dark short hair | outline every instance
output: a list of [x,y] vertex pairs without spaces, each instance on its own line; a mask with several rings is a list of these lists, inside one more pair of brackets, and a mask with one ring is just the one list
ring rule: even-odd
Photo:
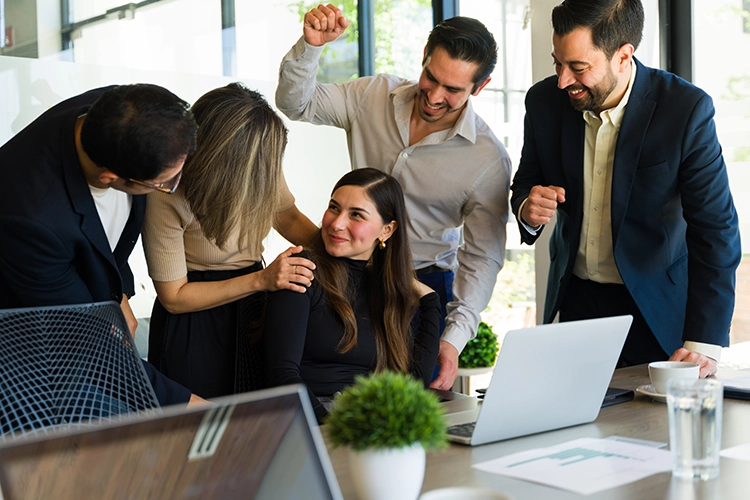
[[443,48],[451,58],[478,64],[478,68],[472,80],[474,87],[472,92],[491,75],[497,62],[497,44],[493,36],[481,22],[472,18],[457,16],[443,21],[436,25],[429,35],[426,46],[424,64],[437,46]]
[[636,50],[642,40],[644,21],[644,12],[641,0],[566,0],[552,10],[552,23],[554,31],[558,36],[564,36],[578,28],[588,28],[591,32],[593,45],[602,50],[609,60],[624,44],[631,44]]
[[170,168],[181,158],[192,153],[196,145],[196,125],[187,103],[163,87],[150,84],[119,85],[103,93],[87,112],[81,131],[81,143],[84,151],[95,164],[111,171],[123,179],[148,180],[157,178],[161,173]]

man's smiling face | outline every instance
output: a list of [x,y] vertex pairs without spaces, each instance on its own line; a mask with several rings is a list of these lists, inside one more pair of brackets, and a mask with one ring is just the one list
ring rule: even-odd
[[447,51],[441,47],[436,47],[426,60],[418,84],[418,92],[415,105],[419,117],[423,120],[430,123],[448,122],[456,119],[465,106],[470,95],[477,95],[484,85],[480,85],[475,91],[473,79],[478,69],[479,64],[451,58]]
[[552,55],[558,80],[558,87],[567,91],[572,106],[579,111],[589,110],[597,112],[603,109],[608,109],[616,106],[619,101],[620,93],[615,91],[620,86],[623,91],[627,84],[627,79],[618,78],[620,61],[619,52],[608,60],[604,52],[593,45],[590,29],[578,28],[563,36],[553,34],[553,45],[554,49]]

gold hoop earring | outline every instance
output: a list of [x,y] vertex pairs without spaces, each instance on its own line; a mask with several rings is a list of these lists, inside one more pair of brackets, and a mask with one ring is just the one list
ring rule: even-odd
[[379,247],[381,250],[386,248],[386,242],[382,240],[379,240]]

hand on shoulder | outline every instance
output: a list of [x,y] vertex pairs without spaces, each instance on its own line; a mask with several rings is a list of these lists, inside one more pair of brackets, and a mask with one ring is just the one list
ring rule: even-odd
[[302,250],[301,246],[291,247],[283,252],[270,264],[261,272],[264,280],[263,289],[269,291],[274,291],[286,289],[302,293],[310,286],[314,277],[313,272],[316,266],[312,261],[298,255]]

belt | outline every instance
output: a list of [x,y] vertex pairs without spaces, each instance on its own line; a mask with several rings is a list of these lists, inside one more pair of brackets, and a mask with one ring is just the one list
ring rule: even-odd
[[416,274],[419,275],[439,273],[445,272],[449,272],[451,270],[447,269],[441,268],[434,264],[427,267],[416,270]]

